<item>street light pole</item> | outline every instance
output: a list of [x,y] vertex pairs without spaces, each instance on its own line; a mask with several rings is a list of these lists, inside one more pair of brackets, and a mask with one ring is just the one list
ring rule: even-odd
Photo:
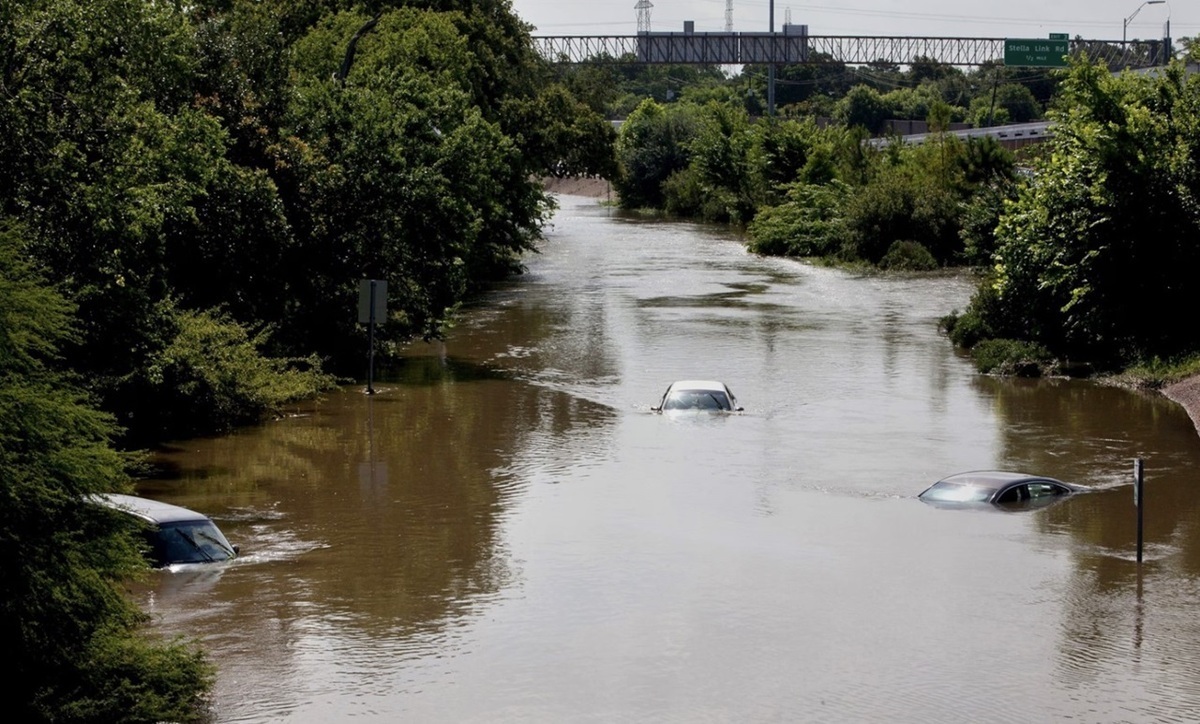
[[769,22],[770,44],[768,74],[767,104],[768,108],[768,116],[773,117],[775,114],[775,76],[776,70],[774,62],[775,43],[774,30],[774,0],[770,0],[769,5]]
[[1166,0],[1144,0],[1131,15],[1124,19],[1123,24],[1122,44],[1126,43],[1127,28],[1130,22],[1135,18],[1142,8],[1148,5],[1166,4]]

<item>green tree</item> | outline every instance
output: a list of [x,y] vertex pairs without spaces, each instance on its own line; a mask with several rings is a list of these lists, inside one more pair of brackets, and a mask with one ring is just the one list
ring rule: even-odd
[[[213,48],[224,47],[210,37],[206,44],[197,43],[187,16],[166,5],[107,0],[85,3],[57,0],[24,4],[3,31],[16,49],[6,84],[12,102],[0,104],[0,115],[14,133],[0,140],[0,156],[17,181],[0,191],[1,207],[25,221],[32,253],[78,307],[79,335],[65,342],[65,355],[104,407],[135,437],[149,432],[142,421],[163,419],[155,397],[145,394],[157,360],[179,332],[178,309],[218,307],[242,320],[282,320],[288,311],[286,265],[294,241],[270,168],[276,165],[258,131],[229,135],[222,120],[238,128],[261,129],[271,118],[252,91],[252,77],[275,75],[267,71],[217,77]],[[234,42],[228,56],[254,58],[258,55]],[[254,39],[271,35],[260,28]]]
[[1014,123],[1025,123],[1041,117],[1042,109],[1031,91],[1025,86],[1014,83],[1009,83],[999,87],[996,92],[996,107],[1005,109]]
[[1181,50],[1179,54],[1182,59],[1186,61],[1196,62],[1200,61],[1200,42],[1196,42],[1199,36],[1192,36],[1188,37],[1182,37],[1178,40]]
[[387,279],[391,314],[383,332],[391,337],[436,336],[449,311],[483,281],[519,270],[521,252],[531,249],[549,204],[516,142],[476,104],[477,63],[467,36],[460,33],[451,15],[400,9],[383,14],[372,32],[360,38],[352,68],[343,83],[333,78],[348,41],[369,17],[345,12],[323,22],[295,46],[296,91],[287,123],[309,152],[314,175],[291,211],[304,229],[302,247],[292,263],[294,300],[320,353],[334,354],[361,339],[347,310],[354,309],[357,281],[364,278]]
[[885,120],[892,115],[889,105],[878,91],[866,85],[858,85],[853,88],[836,104],[835,119],[844,125],[861,127],[872,133],[881,132]]
[[[748,115],[741,107],[712,102],[699,109],[697,131],[688,144],[690,168],[708,200],[702,216],[711,221],[746,223],[752,216],[760,198],[761,176],[756,173],[755,155],[757,139]],[[668,193],[668,206],[672,199]]]
[[883,166],[848,200],[844,208],[845,254],[848,258],[876,263],[881,261],[895,243],[915,242],[925,247],[940,264],[951,263],[962,249],[959,234],[959,207],[961,196],[960,170],[956,160],[962,150],[953,136],[917,146],[900,148],[894,165]]
[[953,66],[942,63],[933,58],[926,56],[916,55],[909,64],[909,73],[910,81],[915,85],[928,81],[939,81],[956,74],[962,74],[959,70]]
[[[854,77],[848,70],[845,64],[834,60],[829,54],[813,53],[806,64],[783,65],[776,69],[776,104],[779,108],[808,102],[815,97],[823,96],[842,97],[854,83]],[[748,65],[742,71],[752,89],[765,100],[768,75],[766,66]]]
[[819,130],[811,117],[802,120],[773,118],[758,123],[758,144],[762,161],[761,174],[768,187],[780,187],[796,180],[809,161],[810,156],[820,137]]
[[622,125],[616,145],[616,152],[621,171],[613,183],[620,197],[622,206],[629,208],[661,208],[663,203],[663,184],[673,174],[687,168],[690,162],[689,144],[698,132],[700,123],[696,107],[690,104],[666,105],[646,99]]
[[1200,158],[1200,85],[1187,79],[1177,63],[1160,76],[1112,75],[1103,67],[1075,62],[1062,86],[1062,96],[1052,112],[1055,125],[1050,157],[1001,218],[996,233],[995,274],[967,310],[991,336],[1036,342],[1060,356],[1118,365],[1153,356],[1169,357],[1195,350],[1196,340],[1178,333],[1174,318],[1193,303],[1194,283],[1191,272],[1200,260],[1200,248],[1194,243],[1200,228],[1200,180],[1195,159]]
[[802,257],[824,257],[837,255],[840,251],[843,238],[843,221],[842,210],[850,191],[846,185],[836,181],[814,184],[798,182],[787,186],[785,200],[780,204],[762,209],[748,227],[749,240],[747,246],[750,251],[761,254]]
[[128,485],[124,459],[109,444],[116,431],[110,418],[87,406],[84,396],[58,370],[57,347],[71,336],[72,307],[41,280],[22,258],[23,236],[16,226],[0,223],[0,499],[0,644],[12,658],[6,677],[8,715],[20,721],[124,722],[189,721],[199,719],[213,673],[200,652],[187,642],[154,642],[138,629],[145,619],[123,592],[123,581],[146,567],[134,539],[133,519],[87,501],[88,495],[121,490]]

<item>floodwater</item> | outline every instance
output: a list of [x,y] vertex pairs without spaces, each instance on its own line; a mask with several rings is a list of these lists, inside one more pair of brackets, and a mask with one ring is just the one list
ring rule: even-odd
[[[210,513],[244,555],[227,567],[158,573],[134,591],[160,633],[197,638],[218,668],[213,717],[218,722],[705,722],[1193,722],[1200,718],[1200,495],[1200,437],[1184,410],[1164,398],[1076,381],[995,379],[979,376],[937,330],[937,318],[965,305],[973,286],[969,278],[869,276],[747,254],[737,239],[718,229],[628,217],[588,199],[564,197],[541,253],[528,258],[529,273],[465,312],[444,343],[413,345],[403,366],[379,372],[372,397],[356,384],[297,408],[285,419],[224,437],[181,442],[159,456],[169,473],[140,485],[141,493]],[[928,484],[950,473],[985,468],[1014,469],[1056,477],[1091,489],[1047,508],[1021,511],[940,509],[915,498]],[[650,409],[672,379],[722,379],[736,393],[745,412],[727,416],[654,414]],[[1138,524],[1132,484],[1135,459],[1145,464],[1143,562],[1137,563]]]

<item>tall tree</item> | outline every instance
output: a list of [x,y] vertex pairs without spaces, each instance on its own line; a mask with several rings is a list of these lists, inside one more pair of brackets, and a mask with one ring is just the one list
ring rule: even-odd
[[0,644],[11,658],[6,683],[8,714],[20,721],[126,722],[191,721],[202,715],[203,696],[212,684],[210,669],[197,649],[182,643],[159,643],[143,637],[138,628],[144,618],[123,592],[123,581],[146,566],[135,543],[132,519],[88,501],[88,495],[119,490],[127,485],[123,459],[109,444],[115,432],[111,419],[88,406],[84,397],[58,370],[57,347],[71,335],[72,307],[41,280],[23,258],[24,236],[15,225],[0,223]]
[[1196,287],[1192,272],[1200,262],[1200,169],[1200,82],[1188,78],[1179,63],[1157,77],[1128,74],[1114,76],[1101,66],[1079,62],[1072,66],[1052,115],[1055,125],[1049,158],[1001,219],[997,229],[996,274],[972,305],[994,335],[1038,342],[1059,355],[1121,365],[1150,356],[1169,356],[1196,350],[1196,339],[1178,333],[1175,318],[1193,305]]

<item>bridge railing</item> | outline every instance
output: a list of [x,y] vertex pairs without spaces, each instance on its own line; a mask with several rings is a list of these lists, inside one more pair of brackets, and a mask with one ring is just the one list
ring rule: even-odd
[[[643,33],[631,36],[533,36],[535,51],[551,62],[572,64],[587,63],[703,64],[712,65],[775,64],[821,64],[838,63],[856,65],[881,62],[905,66],[919,57],[954,66],[975,66],[1004,63],[1006,38],[871,36],[824,36],[775,33]],[[1069,40],[1069,54],[1105,64],[1112,69],[1149,67],[1164,64],[1170,47],[1170,39],[1143,41],[1077,40]]]

